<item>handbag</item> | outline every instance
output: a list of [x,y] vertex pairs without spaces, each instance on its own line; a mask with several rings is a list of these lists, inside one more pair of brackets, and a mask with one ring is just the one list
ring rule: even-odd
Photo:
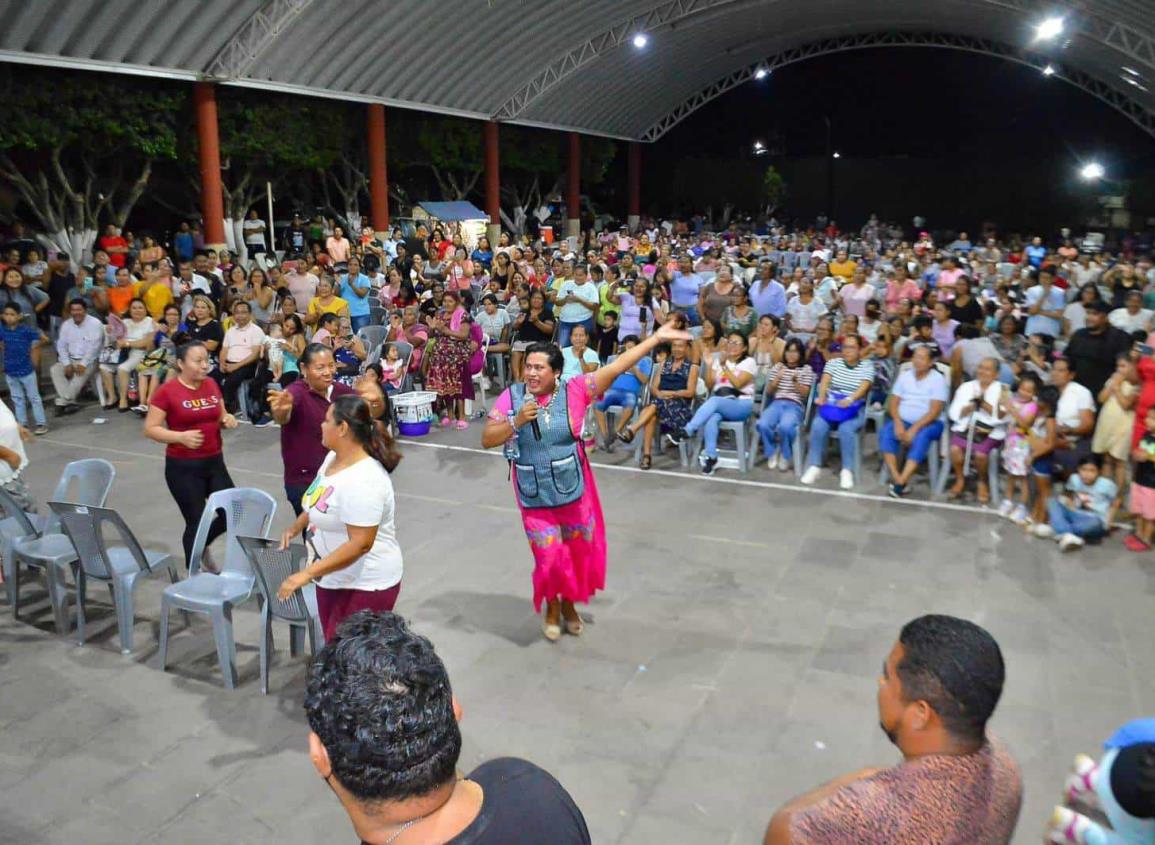
[[865,400],[861,399],[846,407],[840,407],[836,403],[849,397],[845,394],[830,392],[827,396],[826,402],[819,406],[819,413],[822,419],[831,424],[839,424],[854,418],[859,414],[865,405]]
[[715,397],[728,398],[736,398],[742,395],[741,391],[731,386],[721,386],[716,388],[713,394]]

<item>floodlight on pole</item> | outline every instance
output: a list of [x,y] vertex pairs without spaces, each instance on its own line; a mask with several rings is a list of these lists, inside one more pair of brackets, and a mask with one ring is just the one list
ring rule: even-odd
[[1064,19],[1056,16],[1048,18],[1044,20],[1036,26],[1036,30],[1035,39],[1039,41],[1047,41],[1055,39],[1062,34],[1064,27]]
[[1103,179],[1105,175],[1105,169],[1102,164],[1095,162],[1089,162],[1080,169],[1079,173],[1081,178],[1086,181],[1098,181]]
[[648,42],[648,37],[643,33],[637,33],[632,40],[633,46],[638,49],[644,48]]

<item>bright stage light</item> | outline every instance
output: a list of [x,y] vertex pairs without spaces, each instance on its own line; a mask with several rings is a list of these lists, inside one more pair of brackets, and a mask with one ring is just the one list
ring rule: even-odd
[[632,42],[634,47],[638,49],[644,48],[648,42],[648,37],[643,33],[638,33],[633,38]]
[[1089,162],[1082,167],[1080,171],[1081,178],[1087,181],[1097,181],[1101,179],[1105,176],[1105,169],[1099,162]]
[[1050,17],[1038,24],[1036,28],[1036,40],[1051,40],[1057,37],[1063,32],[1064,26],[1064,20],[1060,17]]

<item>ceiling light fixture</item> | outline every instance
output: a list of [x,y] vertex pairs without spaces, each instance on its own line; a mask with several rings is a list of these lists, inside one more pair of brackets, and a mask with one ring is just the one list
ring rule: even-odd
[[1046,77],[1053,76],[1056,72],[1055,68],[1049,64],[1042,69],[1042,74]]
[[637,33],[632,40],[633,46],[638,49],[644,48],[648,42],[648,37],[643,33]]
[[1105,169],[1099,162],[1089,162],[1080,169],[1080,174],[1081,178],[1087,181],[1097,181],[1102,179],[1105,175]]
[[1052,40],[1056,38],[1063,32],[1064,26],[1064,20],[1060,17],[1052,17],[1046,19],[1037,25],[1035,38],[1038,40]]

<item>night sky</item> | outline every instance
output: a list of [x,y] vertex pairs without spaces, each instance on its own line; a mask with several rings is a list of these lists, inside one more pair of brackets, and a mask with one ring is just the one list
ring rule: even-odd
[[[1018,161],[1036,168],[1018,191],[1049,179],[1070,180],[1081,162],[1092,156],[1103,163],[1113,178],[1130,178],[1155,171],[1155,140],[1110,107],[1063,80],[1043,77],[1038,71],[997,58],[943,49],[893,48],[834,53],[781,68],[761,82],[748,82],[705,106],[649,148],[647,161],[662,170],[687,157],[749,157],[755,139],[784,156],[782,163],[826,155],[825,114],[832,120],[834,148],[842,154],[840,184],[853,177],[856,162],[889,160],[900,169],[904,158],[927,163],[927,173],[950,174],[952,164],[974,166],[982,162],[996,162],[1011,171]],[[791,203],[810,213],[823,204],[824,187],[796,179]],[[992,215],[1001,219],[1014,218],[1014,209],[998,207],[1007,197],[991,195]],[[951,186],[926,185],[926,198]],[[910,205],[921,205],[925,197],[911,196]]]

